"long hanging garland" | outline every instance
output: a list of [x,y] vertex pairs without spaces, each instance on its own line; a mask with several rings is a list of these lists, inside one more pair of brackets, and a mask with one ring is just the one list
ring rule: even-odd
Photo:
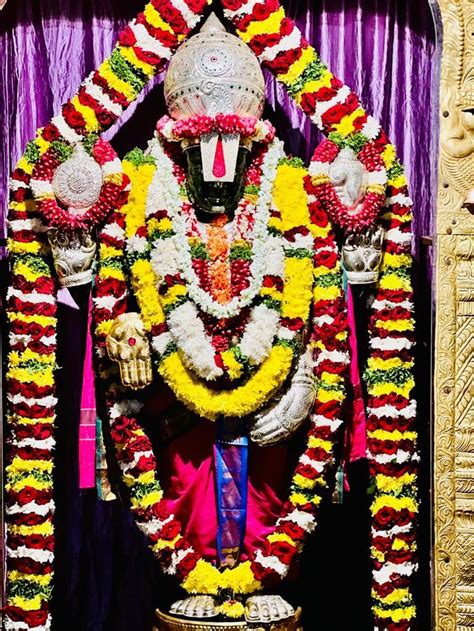
[[[59,115],[37,133],[35,140],[29,143],[12,176],[9,212],[9,247],[12,273],[6,313],[10,324],[10,350],[7,374],[7,389],[9,440],[6,473],[7,508],[7,605],[4,618],[4,629],[20,631],[31,629],[42,631],[51,628],[49,605],[52,589],[54,549],[53,455],[54,450],[56,346],[56,283],[46,233],[51,216],[57,217],[56,209],[49,204],[40,204],[46,190],[40,186],[33,191],[30,179],[50,180],[49,166],[60,163],[70,152],[71,145],[82,141],[93,149],[98,135],[112,125],[129,105],[136,99],[149,79],[163,68],[175,49],[199,20],[206,0],[153,0],[123,31],[110,57],[84,81],[76,95],[64,105]],[[126,201],[126,195],[116,195],[114,204],[118,207]],[[124,190],[127,183],[125,179],[117,184]]]
[[[129,242],[135,245],[133,258],[117,242],[112,253],[105,245],[101,250],[95,305],[95,318],[102,377],[108,381],[107,396],[110,413],[111,432],[124,482],[129,490],[132,509],[138,525],[149,539],[151,547],[167,574],[176,575],[184,589],[191,593],[216,595],[226,588],[238,598],[221,604],[220,613],[231,618],[243,617],[244,607],[238,597],[270,587],[286,576],[294,557],[301,552],[305,535],[315,529],[315,515],[323,490],[327,487],[329,468],[334,460],[334,448],[340,425],[341,408],[345,398],[344,377],[349,361],[347,342],[347,323],[342,284],[342,275],[334,233],[326,213],[315,199],[310,206],[307,199],[312,186],[307,172],[298,161],[281,160],[273,190],[278,209],[277,222],[282,232],[298,233],[299,223],[310,226],[314,251],[309,260],[314,270],[312,343],[314,350],[315,371],[319,385],[308,431],[306,447],[293,475],[289,496],[272,532],[248,560],[222,572],[211,563],[201,558],[182,534],[182,525],[168,510],[159,481],[159,469],[151,443],[136,418],[141,408],[140,402],[130,398],[119,382],[117,368],[110,364],[105,352],[106,337],[117,316],[127,310],[116,282],[121,281],[127,258],[131,268],[132,281],[146,327],[151,331],[162,322],[158,282],[150,258],[150,248],[145,241],[154,242],[157,233],[145,231],[147,195],[152,187],[155,166],[153,157],[135,151],[123,165],[132,182],[130,200],[124,211],[126,218],[125,232]],[[102,238],[119,229],[113,218],[103,229]]]
[[[408,631],[417,623],[412,587],[413,578],[417,568],[416,554],[417,478],[417,435],[415,429],[416,405],[412,397],[414,387],[413,364],[414,327],[411,278],[412,205],[403,168],[380,125],[366,113],[357,96],[328,70],[292,20],[287,17],[278,0],[223,0],[227,17],[233,21],[239,35],[286,88],[291,97],[329,139],[330,143],[316,153],[309,172],[313,175],[314,193],[320,196],[335,224],[348,229],[359,230],[373,223],[377,209],[381,209],[380,221],[386,230],[381,276],[377,286],[370,327],[370,356],[365,376],[369,397],[368,457],[374,484],[371,552],[373,563],[372,595],[375,630]],[[386,190],[382,179],[373,181],[368,191],[372,201],[366,200],[362,221],[353,220],[332,193],[326,179],[321,180],[321,162],[333,161],[336,149],[351,148],[372,173],[378,163],[384,166],[388,183]]]
[[[195,24],[206,3],[202,0],[153,0],[122,33],[112,55],[82,85],[78,94],[63,107],[61,113],[30,142],[12,177],[10,213],[10,250],[12,257],[12,291],[8,308],[13,352],[8,369],[9,413],[12,440],[7,471],[8,511],[9,595],[5,629],[50,629],[48,602],[51,592],[53,547],[52,456],[53,447],[56,291],[43,220],[38,213],[29,182],[40,157],[57,141],[72,144],[109,127],[137,96]],[[371,470],[375,477],[375,494],[373,504],[374,609],[376,629],[410,630],[416,615],[409,583],[416,568],[414,533],[417,510],[415,404],[411,398],[413,329],[410,274],[411,258],[411,205],[403,170],[379,125],[364,111],[355,95],[330,73],[276,1],[223,1],[242,38],[287,87],[291,96],[338,148],[350,147],[358,154],[364,149],[381,155],[387,171],[388,183],[386,207],[382,216],[387,232],[383,265],[371,325],[371,356],[366,377],[369,393],[369,450]],[[327,207],[337,224],[344,224],[344,212],[328,194]],[[115,281],[123,284],[118,267]]]

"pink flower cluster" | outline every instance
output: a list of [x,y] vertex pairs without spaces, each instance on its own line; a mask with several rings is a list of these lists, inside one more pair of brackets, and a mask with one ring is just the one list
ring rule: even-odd
[[222,135],[235,134],[264,143],[270,143],[275,138],[275,128],[267,121],[262,121],[254,117],[246,117],[235,115],[218,114],[214,117],[199,115],[176,121],[166,115],[157,122],[157,133],[165,140],[175,142],[187,139],[198,138],[204,135],[216,132]]

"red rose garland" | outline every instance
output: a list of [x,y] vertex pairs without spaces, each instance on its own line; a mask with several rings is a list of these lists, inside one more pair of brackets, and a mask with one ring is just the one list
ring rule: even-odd
[[169,142],[177,142],[188,139],[198,139],[204,135],[216,132],[222,135],[228,135],[238,134],[243,138],[266,144],[271,143],[275,136],[275,130],[271,123],[254,117],[245,117],[234,115],[218,114],[214,117],[198,115],[179,120],[174,120],[166,115],[157,123],[157,130],[160,137]]
[[[248,563],[244,563],[234,582],[230,574],[221,573],[197,554],[181,534],[181,524],[168,512],[156,474],[157,465],[151,443],[136,418],[141,406],[139,402],[129,398],[117,381],[118,375],[105,353],[106,334],[114,319],[126,310],[125,300],[115,298],[122,292],[115,284],[121,283],[126,252],[117,250],[111,255],[107,253],[101,258],[95,300],[95,319],[102,376],[108,381],[107,396],[111,432],[124,482],[129,489],[133,512],[138,525],[149,538],[151,546],[166,573],[177,576],[190,593],[218,593],[213,581],[222,581],[237,594],[249,594],[263,587],[270,587],[286,576],[293,559],[301,550],[304,536],[315,528],[315,511],[321,500],[320,489],[328,486],[328,466],[333,463],[333,449],[341,422],[340,415],[344,397],[343,378],[348,367],[347,324],[337,245],[326,214],[314,196],[314,188],[308,175],[305,181],[305,188],[309,198],[314,235],[314,262],[318,280],[315,289],[313,340],[315,344],[315,372],[321,384],[311,418],[305,451],[296,468],[288,502],[284,506],[273,533],[267,538],[263,548],[255,551]],[[100,236],[105,237],[111,230],[107,224]],[[112,278],[109,270],[121,270],[118,278],[115,271]],[[210,574],[213,578],[207,583],[203,577]]]

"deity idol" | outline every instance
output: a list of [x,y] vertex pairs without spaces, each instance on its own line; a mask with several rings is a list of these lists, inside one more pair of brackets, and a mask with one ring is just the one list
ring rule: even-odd
[[[80,131],[95,123],[86,109],[125,106],[128,80],[136,93],[153,53],[164,48],[149,39],[162,37],[155,14],[168,5],[157,0],[121,36],[119,47],[35,141],[35,156],[20,163],[14,177],[14,205],[10,218],[15,265],[10,295],[13,327],[8,389],[16,446],[7,483],[14,517],[9,546],[12,560],[28,553],[28,542],[14,521],[23,512],[16,475],[28,448],[42,450],[41,458],[49,463],[52,412],[32,439],[21,425],[36,400],[35,415],[54,406],[51,345],[53,306],[40,314],[41,337],[30,332],[27,294],[53,305],[54,286],[45,261],[51,250],[57,276],[63,286],[90,282],[95,249],[90,226],[99,226],[93,317],[98,358],[96,380],[103,413],[135,518],[166,575],[177,577],[183,594],[160,619],[163,628],[188,628],[183,621],[229,619],[296,630],[298,613],[278,592],[309,534],[315,530],[317,509],[332,485],[348,384],[358,385],[358,370],[349,284],[375,284],[367,377],[369,400],[361,450],[365,456],[366,419],[370,462],[376,490],[373,505],[374,609],[377,629],[410,629],[414,613],[408,579],[415,569],[413,527],[417,507],[412,486],[416,476],[411,369],[410,205],[403,170],[380,127],[364,112],[355,96],[327,70],[290,20],[273,3],[289,53],[258,38],[258,15],[245,16],[245,1],[227,11],[248,47],[212,14],[200,31],[179,47],[169,63],[164,88],[169,115],[161,119],[146,152],[135,148],[121,163],[109,145]],[[255,50],[273,65],[294,97],[331,136],[317,150],[308,170],[298,158],[287,157],[272,125],[262,119],[266,86]],[[21,189],[30,187],[46,229],[23,210]],[[47,373],[25,392],[23,384],[41,354],[48,358]],[[9,615],[23,620],[22,602],[12,598]],[[36,236],[25,243],[21,240],[27,227]],[[14,586],[20,579],[16,569],[9,576]],[[356,391],[353,409],[364,405]],[[37,619],[44,614],[41,598]]]

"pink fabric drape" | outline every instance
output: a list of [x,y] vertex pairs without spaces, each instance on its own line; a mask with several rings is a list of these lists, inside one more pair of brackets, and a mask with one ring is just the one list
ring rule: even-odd
[[93,360],[93,343],[91,327],[92,321],[92,299],[89,300],[86,337],[86,347],[84,360],[79,431],[79,485],[80,489],[94,488],[96,483],[96,400],[94,383]]

